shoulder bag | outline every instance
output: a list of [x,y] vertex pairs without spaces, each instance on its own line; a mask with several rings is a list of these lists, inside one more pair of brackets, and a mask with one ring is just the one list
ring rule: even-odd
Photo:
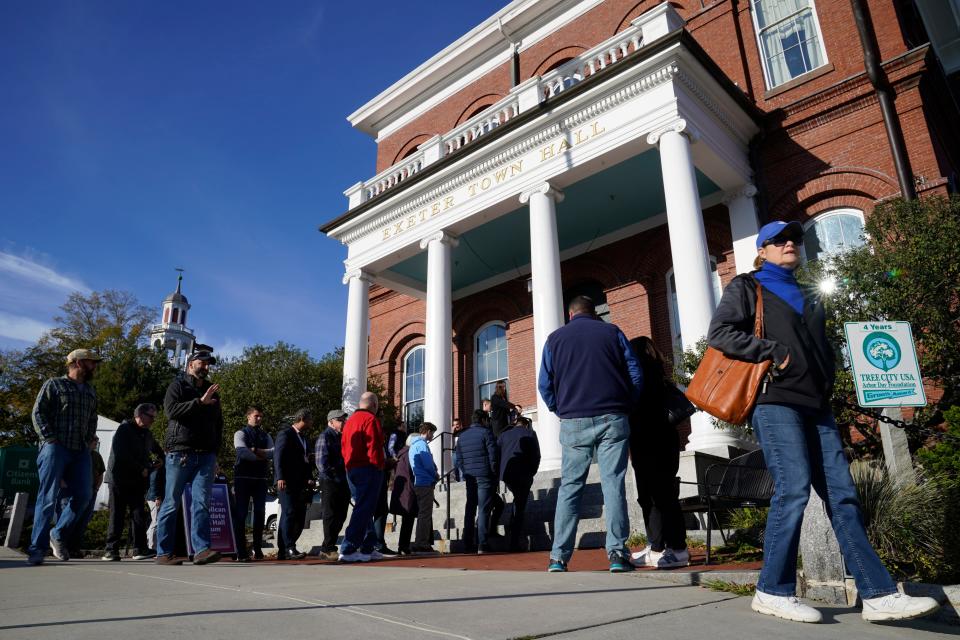
[[[756,363],[730,358],[712,347],[708,347],[686,391],[686,396],[694,405],[721,420],[734,425],[744,424],[749,416],[756,401],[760,383],[767,374],[772,364],[771,360]],[[760,283],[756,283],[756,292],[757,296],[754,329],[754,335],[758,338],[763,338],[763,302]]]

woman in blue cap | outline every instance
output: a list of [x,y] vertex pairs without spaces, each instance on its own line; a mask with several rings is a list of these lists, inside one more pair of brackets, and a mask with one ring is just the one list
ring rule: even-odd
[[[764,562],[751,608],[758,612],[800,622],[821,622],[821,613],[796,599],[796,568],[801,524],[811,485],[823,500],[847,567],[854,577],[863,605],[863,619],[870,621],[911,619],[933,612],[940,606],[935,599],[913,597],[898,593],[897,586],[867,539],[859,502],[830,404],[835,372],[833,347],[826,341],[824,308],[817,297],[807,295],[797,283],[793,272],[800,265],[804,231],[799,223],[776,221],[761,227],[756,242],[758,253],[753,273],[738,275],[725,290],[709,329],[708,343],[726,355],[751,362],[772,361],[770,377],[763,383],[750,420],[776,487],[768,515],[764,544]],[[753,335],[758,282],[761,286],[764,311],[764,338]]]

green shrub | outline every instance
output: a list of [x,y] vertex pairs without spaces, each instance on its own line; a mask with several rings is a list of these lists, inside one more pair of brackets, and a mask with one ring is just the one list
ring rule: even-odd
[[882,464],[876,462],[856,461],[851,466],[851,473],[858,492],[869,539],[878,554],[895,579],[946,584],[955,581],[960,575],[960,551],[957,547],[957,535],[953,528],[960,513],[960,488],[956,479],[943,476],[921,477],[916,485],[899,485],[890,478]]
[[918,450],[916,455],[919,463],[928,474],[933,474],[956,478],[960,478],[960,406],[953,406],[943,413],[946,424],[946,438],[929,448]]
[[628,538],[626,542],[626,546],[630,548],[643,547],[647,545],[648,540],[645,534],[637,532],[632,532]]

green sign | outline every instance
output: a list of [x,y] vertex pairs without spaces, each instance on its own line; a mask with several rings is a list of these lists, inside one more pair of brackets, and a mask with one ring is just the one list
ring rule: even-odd
[[846,322],[845,328],[850,358],[859,404],[864,407],[885,407],[926,406],[926,400],[910,325],[906,322],[895,321],[891,322]]
[[10,500],[19,492],[25,492],[30,494],[31,498],[36,498],[39,486],[39,479],[37,465],[38,450],[34,447],[7,447],[0,450],[0,498]]

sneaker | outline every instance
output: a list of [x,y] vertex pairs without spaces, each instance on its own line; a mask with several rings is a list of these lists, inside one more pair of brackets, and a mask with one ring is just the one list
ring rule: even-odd
[[648,546],[641,550],[631,554],[631,563],[636,567],[656,567],[657,563],[664,553],[663,551],[656,551]]
[[552,559],[551,557],[548,567],[547,572],[567,572],[567,568],[566,563],[560,560]]
[[68,561],[70,557],[65,545],[59,540],[52,535],[50,535],[50,548],[55,558],[62,561]]
[[331,551],[322,551],[318,554],[318,558],[324,560],[333,561],[337,561],[339,557],[339,552],[335,550]]
[[818,623],[822,621],[822,616],[819,611],[802,603],[796,596],[776,596],[756,591],[750,608],[761,614],[770,615],[793,621],[808,623]]
[[221,553],[209,548],[198,553],[194,556],[193,563],[195,565],[204,565],[218,562],[221,558]]
[[255,549],[253,553],[253,559],[257,561],[261,561],[264,560],[264,555],[261,549]]
[[33,566],[37,566],[43,563],[45,558],[45,554],[39,551],[35,551],[30,553],[27,559],[27,563]]
[[156,557],[156,552],[149,549],[138,553],[131,558],[136,561],[152,559]]
[[340,553],[338,557],[338,561],[348,563],[365,562],[369,562],[371,558],[369,554],[364,554],[359,551],[355,551],[347,554]]
[[396,557],[399,555],[398,552],[393,550],[385,546],[374,550],[375,553],[379,553],[383,557]]
[[114,552],[106,552],[101,558],[102,561],[117,561],[117,562],[121,561],[119,554]]
[[893,593],[885,596],[863,600],[862,616],[865,621],[882,621],[907,620],[925,616],[938,610],[941,606],[935,598],[925,597],[915,597],[900,593]]
[[155,557],[154,562],[155,564],[160,565],[175,566],[182,565],[183,561],[170,554],[171,555],[159,555]]
[[614,552],[609,555],[609,569],[610,573],[623,573],[633,571],[634,567],[629,558],[624,553]]
[[[369,561],[377,561],[385,559],[387,556],[380,551],[375,549],[368,554]],[[397,557],[395,555],[391,557]]]
[[685,567],[689,565],[689,551],[686,549],[675,551],[667,547],[657,561],[655,566],[659,569]]

